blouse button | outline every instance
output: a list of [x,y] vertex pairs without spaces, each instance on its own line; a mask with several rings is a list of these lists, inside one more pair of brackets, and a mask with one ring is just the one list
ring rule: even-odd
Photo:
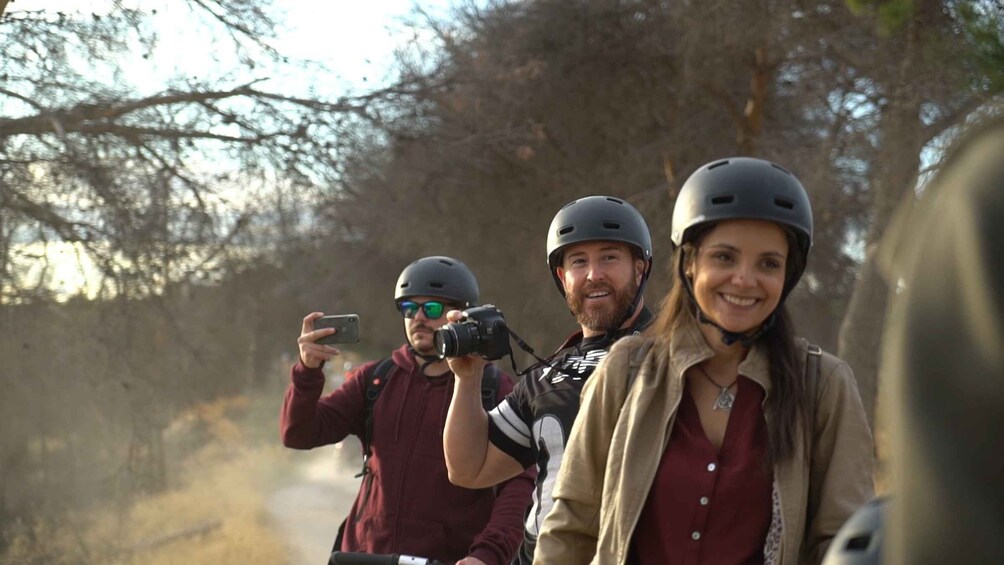
[[709,463],[707,466],[707,470],[710,472],[714,472],[715,471],[717,467],[715,463]]
[[708,505],[709,501],[709,498],[707,497],[701,497],[700,499],[700,503],[703,507],[704,506]]
[[691,535],[692,539],[696,541],[700,539],[702,537],[701,536],[700,532],[696,531],[693,531]]

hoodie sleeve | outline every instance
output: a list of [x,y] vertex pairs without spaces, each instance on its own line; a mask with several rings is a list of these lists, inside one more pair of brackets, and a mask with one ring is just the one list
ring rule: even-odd
[[[535,466],[530,466],[518,475],[496,486],[496,498],[488,524],[483,531],[476,536],[470,548],[470,555],[490,565],[504,565],[509,563],[516,552],[523,538],[525,512],[531,502],[531,496],[535,486],[537,474]],[[514,387],[512,377],[502,372],[496,397],[498,402],[502,402]]]
[[282,407],[280,421],[280,435],[284,446],[297,449],[308,449],[341,441],[349,434],[358,435],[362,433],[364,410],[364,375],[374,364],[368,363],[349,373],[341,386],[330,394],[322,398],[325,379],[322,368],[310,369],[299,362],[291,368],[290,383],[287,389]]
[[509,563],[523,539],[523,524],[526,510],[530,503],[536,479],[536,468],[531,466],[515,477],[500,484],[497,488],[497,495],[487,527],[475,537],[470,550],[470,555],[479,559],[489,565],[504,565]]

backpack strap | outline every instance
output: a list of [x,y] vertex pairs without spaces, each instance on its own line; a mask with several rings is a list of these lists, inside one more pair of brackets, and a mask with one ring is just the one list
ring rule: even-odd
[[[379,396],[389,380],[394,365],[391,358],[385,358],[378,362],[368,374],[364,375],[366,379],[366,384],[364,392],[365,410],[365,417],[363,434],[360,438],[363,450],[363,468],[355,477],[365,477],[369,472],[368,461],[372,453],[371,446],[375,404]],[[496,399],[501,375],[493,364],[487,364],[484,370],[481,387],[482,403],[487,412],[497,404]]]
[[[385,358],[378,362],[368,374],[364,375],[366,382],[364,393],[365,409],[365,417],[363,434],[360,438],[363,450],[363,468],[355,477],[365,477],[369,472],[368,461],[372,453],[371,446],[375,403],[389,380],[394,363],[391,358]],[[496,399],[501,374],[493,364],[487,364],[484,370],[481,387],[482,404],[488,412],[497,404]]]
[[481,382],[481,389],[482,405],[486,412],[491,411],[498,403],[496,400],[501,376],[497,368],[494,364],[489,363],[485,367]]
[[[806,460],[809,466],[810,472],[814,465],[814,448],[816,441],[816,414],[818,409],[822,350],[818,345],[806,344],[805,375],[805,384],[808,401],[806,407],[807,413],[805,417],[807,428],[805,432]],[[819,493],[810,487],[808,494],[808,504],[807,511],[811,517],[818,506]]]
[[809,400],[810,415],[813,423],[815,420],[815,415],[818,402],[818,398],[819,382],[820,378],[822,349],[818,346],[813,344],[807,344],[806,349],[807,349],[805,365],[805,378],[806,390]]
[[644,339],[638,348],[634,352],[629,361],[629,367],[625,391],[630,391],[644,361],[654,345],[654,339]]
[[364,392],[365,415],[363,435],[360,439],[363,449],[363,468],[355,477],[365,477],[369,472],[368,461],[371,455],[371,444],[373,424],[373,413],[375,403],[389,379],[394,364],[391,358],[385,358],[377,363],[368,375],[363,375],[366,379],[366,384]]

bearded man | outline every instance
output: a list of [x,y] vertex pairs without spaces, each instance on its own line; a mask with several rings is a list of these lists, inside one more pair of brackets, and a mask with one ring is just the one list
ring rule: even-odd
[[[540,525],[553,504],[551,493],[569,433],[579,410],[581,388],[618,338],[640,332],[653,318],[649,310],[644,307],[643,290],[652,268],[652,245],[648,227],[640,213],[624,200],[606,196],[591,196],[571,202],[558,211],[551,224],[547,241],[548,267],[580,328],[552,356],[550,363],[532,370],[490,413],[483,410],[480,392],[484,360],[476,356],[448,359],[457,380],[444,431],[444,445],[450,480],[456,485],[472,488],[485,488],[514,477],[535,464],[537,469],[536,489],[525,520],[524,540],[513,563],[531,564]],[[459,321],[460,312],[449,312],[449,321]]]

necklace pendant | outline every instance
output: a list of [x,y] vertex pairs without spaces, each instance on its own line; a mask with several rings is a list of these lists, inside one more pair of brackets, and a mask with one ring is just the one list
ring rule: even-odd
[[716,399],[713,409],[716,410],[731,411],[735,401],[735,395],[730,392],[729,388],[722,388]]

